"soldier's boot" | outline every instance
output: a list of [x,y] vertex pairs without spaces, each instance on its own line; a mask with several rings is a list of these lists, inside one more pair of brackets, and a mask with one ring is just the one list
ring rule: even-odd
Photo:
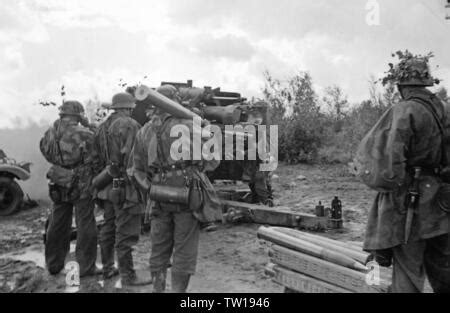
[[191,275],[190,274],[182,273],[172,272],[171,281],[171,289],[172,293],[186,293],[187,287],[188,287]]
[[167,271],[166,270],[162,270],[160,271],[152,272],[153,286],[153,293],[162,293],[165,291],[166,285],[166,275]]
[[106,279],[110,279],[114,277],[119,275],[119,271],[116,267],[112,267],[103,270],[103,278]]
[[217,230],[218,228],[218,226],[213,222],[209,222],[205,223],[201,223],[200,226],[201,230],[207,232],[213,232]]
[[80,274],[80,278],[91,277],[95,276],[100,275],[103,273],[103,270],[95,266],[92,269],[82,274]]
[[152,279],[147,277],[140,277],[135,274],[124,277],[122,277],[121,280],[122,286],[143,286],[152,284]]

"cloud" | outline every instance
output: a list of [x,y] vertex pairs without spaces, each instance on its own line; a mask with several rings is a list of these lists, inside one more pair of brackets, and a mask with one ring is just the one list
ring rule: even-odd
[[[301,1],[281,0],[253,0],[241,1],[237,0],[216,2],[205,0],[183,0],[181,1],[171,1],[173,8],[169,13],[172,21],[187,25],[198,24],[215,28],[228,24],[234,24],[238,28],[245,29],[252,36],[258,39],[270,37],[285,38],[298,38],[311,31],[325,31],[349,37],[356,27],[364,26],[365,4],[357,0],[342,1],[332,0]],[[359,14],[360,19],[356,18]]]
[[6,44],[28,41],[27,42],[41,43],[48,40],[47,30],[40,20],[38,14],[31,9],[27,5],[28,2],[20,1],[5,0],[0,2],[0,47]]
[[134,84],[148,75],[147,83],[155,87],[162,81],[185,81],[192,78],[198,86],[206,85],[239,92],[248,97],[260,97],[263,81],[262,71],[269,70],[274,76],[284,79],[300,71],[309,71],[319,92],[328,86],[338,84],[347,93],[351,102],[358,102],[368,97],[367,82],[371,74],[382,75],[391,59],[391,52],[407,48],[416,53],[436,52],[434,64],[441,65],[435,75],[444,79],[443,85],[448,86],[450,80],[449,37],[450,23],[445,24],[442,4],[437,1],[411,0],[377,0],[380,4],[380,26],[368,26],[365,22],[365,1],[355,0],[342,1],[332,0],[248,0],[244,1],[176,0],[159,1],[153,0],[91,0],[6,0],[0,2],[0,92],[2,113],[0,127],[26,125],[29,120],[47,124],[56,114],[32,104],[42,99],[60,101],[59,88],[64,83],[69,96],[83,101],[96,96],[102,101],[108,101],[119,89],[117,85],[120,78]]
[[64,28],[92,28],[112,26],[118,26],[130,32],[150,31],[152,27],[158,28],[160,24],[166,25],[166,7],[162,1],[148,0],[144,1],[138,0],[118,0],[114,1],[104,0],[87,1],[83,0],[71,0],[67,1],[55,0],[34,0],[30,5],[34,11],[36,11],[44,22],[48,25]]
[[253,46],[247,38],[232,35],[228,35],[217,37],[215,37],[207,33],[203,33],[192,38],[188,38],[187,40],[170,42],[169,47],[177,48],[188,47],[188,51],[199,56],[207,58],[226,58],[238,61],[248,61],[256,52]]
[[20,46],[16,45],[10,45],[1,50],[0,51],[0,72],[6,72],[13,76],[17,75],[25,66],[23,57]]

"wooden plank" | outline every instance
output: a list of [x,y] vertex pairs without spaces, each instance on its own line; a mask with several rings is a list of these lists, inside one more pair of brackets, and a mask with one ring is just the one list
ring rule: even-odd
[[222,186],[218,188],[216,186],[216,191],[220,199],[228,201],[241,201],[246,195],[250,193],[250,189],[248,188],[238,188],[238,190],[236,186]]
[[294,290],[298,292],[305,293],[351,293],[351,291],[330,284],[313,278],[299,273],[294,272],[288,269],[279,266],[275,266],[274,269],[275,275],[273,279],[275,282],[289,289]]
[[327,229],[328,217],[318,217],[314,215],[295,212],[286,207],[274,207],[272,208],[264,206],[226,200],[222,202],[227,211],[232,210],[249,218],[253,223],[271,225],[318,230],[319,229]]
[[272,247],[269,253],[272,262],[295,271],[341,287],[358,293],[380,293],[387,292],[388,282],[382,278],[381,279],[380,286],[369,286],[366,282],[366,274],[313,257],[299,252],[293,251],[276,245]]

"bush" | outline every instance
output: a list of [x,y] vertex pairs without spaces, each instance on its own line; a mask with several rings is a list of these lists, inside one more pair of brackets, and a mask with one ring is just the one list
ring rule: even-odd
[[318,129],[305,122],[303,118],[293,118],[284,120],[282,132],[279,131],[280,138],[279,139],[279,159],[290,164],[303,163],[316,161],[318,149],[321,145],[322,141],[322,135],[320,129]]
[[363,101],[360,105],[349,108],[346,96],[337,85],[326,89],[327,96],[323,99],[329,110],[325,113],[321,112],[318,98],[312,87],[312,80],[308,73],[301,73],[289,79],[283,83],[266,72],[265,75],[266,83],[263,91],[266,99],[270,106],[271,123],[278,125],[279,141],[279,160],[290,164],[318,162],[327,163],[347,163],[352,160],[359,143],[385,111],[396,99],[395,89],[388,85],[383,95],[377,94],[375,85],[371,85],[371,100]]
[[266,72],[265,74],[266,84],[263,91],[267,102],[269,103],[271,108],[270,112],[272,124],[278,125],[279,139],[279,160],[292,164],[316,161],[318,149],[321,145],[324,138],[324,134],[322,126],[325,120],[324,115],[320,113],[320,108],[318,104],[317,96],[312,86],[312,81],[311,76],[307,73],[302,72],[283,83]]

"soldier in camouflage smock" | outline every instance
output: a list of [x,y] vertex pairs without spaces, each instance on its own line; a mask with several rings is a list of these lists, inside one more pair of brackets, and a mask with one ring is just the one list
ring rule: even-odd
[[76,259],[80,267],[80,277],[98,274],[95,264],[97,253],[97,234],[94,213],[94,205],[92,199],[91,181],[98,165],[96,161],[98,159],[93,148],[94,133],[79,123],[85,121],[83,105],[76,101],[66,101],[60,108],[60,117],[45,134],[40,143],[40,149],[46,159],[53,165],[47,175],[49,179],[50,196],[54,203],[46,235],[45,254],[46,263],[48,270],[51,274],[57,274],[63,269],[66,256],[69,251],[73,209],[75,208],[75,214],[77,229]]
[[[370,211],[365,238],[364,249],[371,252],[376,261],[384,266],[389,266],[393,260],[392,292],[422,292],[426,273],[435,292],[450,292],[450,214],[437,201],[444,180],[443,171],[448,164],[443,142],[448,135],[443,127],[446,118],[443,104],[435,95],[425,88],[434,84],[427,65],[428,59],[421,57],[413,57],[408,52],[396,67],[391,66],[390,76],[383,82],[392,81],[397,84],[402,100],[387,111],[376,127],[385,130],[386,137],[373,134],[371,142],[375,150],[378,141],[387,141],[387,146],[382,148],[385,159],[379,159],[378,172],[392,182],[397,182],[398,187],[391,192],[379,192]],[[419,168],[421,174],[417,180],[418,192],[418,201],[414,208],[410,206],[411,201],[410,192],[415,180],[413,177]],[[412,221],[408,226],[407,217],[409,208],[413,208]],[[386,121],[386,127],[379,127]],[[444,195],[448,200],[449,194]]]
[[[220,161],[213,159],[209,161],[203,160],[173,160],[171,153],[171,147],[175,140],[183,141],[170,136],[171,130],[181,125],[192,134],[194,121],[176,118],[159,110],[157,114],[138,132],[133,150],[131,166],[129,172],[139,183],[144,192],[148,193],[150,201],[146,204],[151,206],[151,234],[152,248],[150,260],[150,268],[153,279],[154,292],[161,292],[165,291],[166,273],[172,256],[171,281],[172,292],[185,292],[188,286],[191,275],[195,272],[196,266],[200,227],[200,222],[212,222],[221,219],[221,206],[213,187],[204,172],[213,170],[218,166]],[[192,182],[196,182],[197,190],[201,192],[201,196],[190,196],[188,203],[169,202],[180,196],[180,191],[176,195],[168,196],[167,201],[153,200],[152,191],[158,185],[163,195],[165,188],[181,190]],[[175,101],[177,100],[175,87],[168,84],[159,88],[158,92]],[[192,147],[190,139],[182,138],[188,140],[185,144],[190,148],[192,157]]]
[[130,117],[132,111],[134,107],[134,98],[126,93],[121,93],[114,96],[110,108],[115,111],[99,126],[95,136],[95,145],[100,154],[103,168],[109,165],[113,164],[119,168],[120,173],[116,180],[117,186],[113,186],[114,182],[109,183],[106,187],[96,192],[97,204],[104,209],[104,218],[105,222],[101,229],[100,238],[101,254],[105,278],[110,278],[116,274],[114,267],[114,249],[117,254],[118,264],[122,285],[143,285],[151,283],[151,279],[145,279],[136,275],[134,268],[132,254],[132,247],[137,244],[139,238],[141,226],[141,216],[143,212],[143,205],[135,187],[128,178],[126,171],[135,137],[140,127],[139,123]]

